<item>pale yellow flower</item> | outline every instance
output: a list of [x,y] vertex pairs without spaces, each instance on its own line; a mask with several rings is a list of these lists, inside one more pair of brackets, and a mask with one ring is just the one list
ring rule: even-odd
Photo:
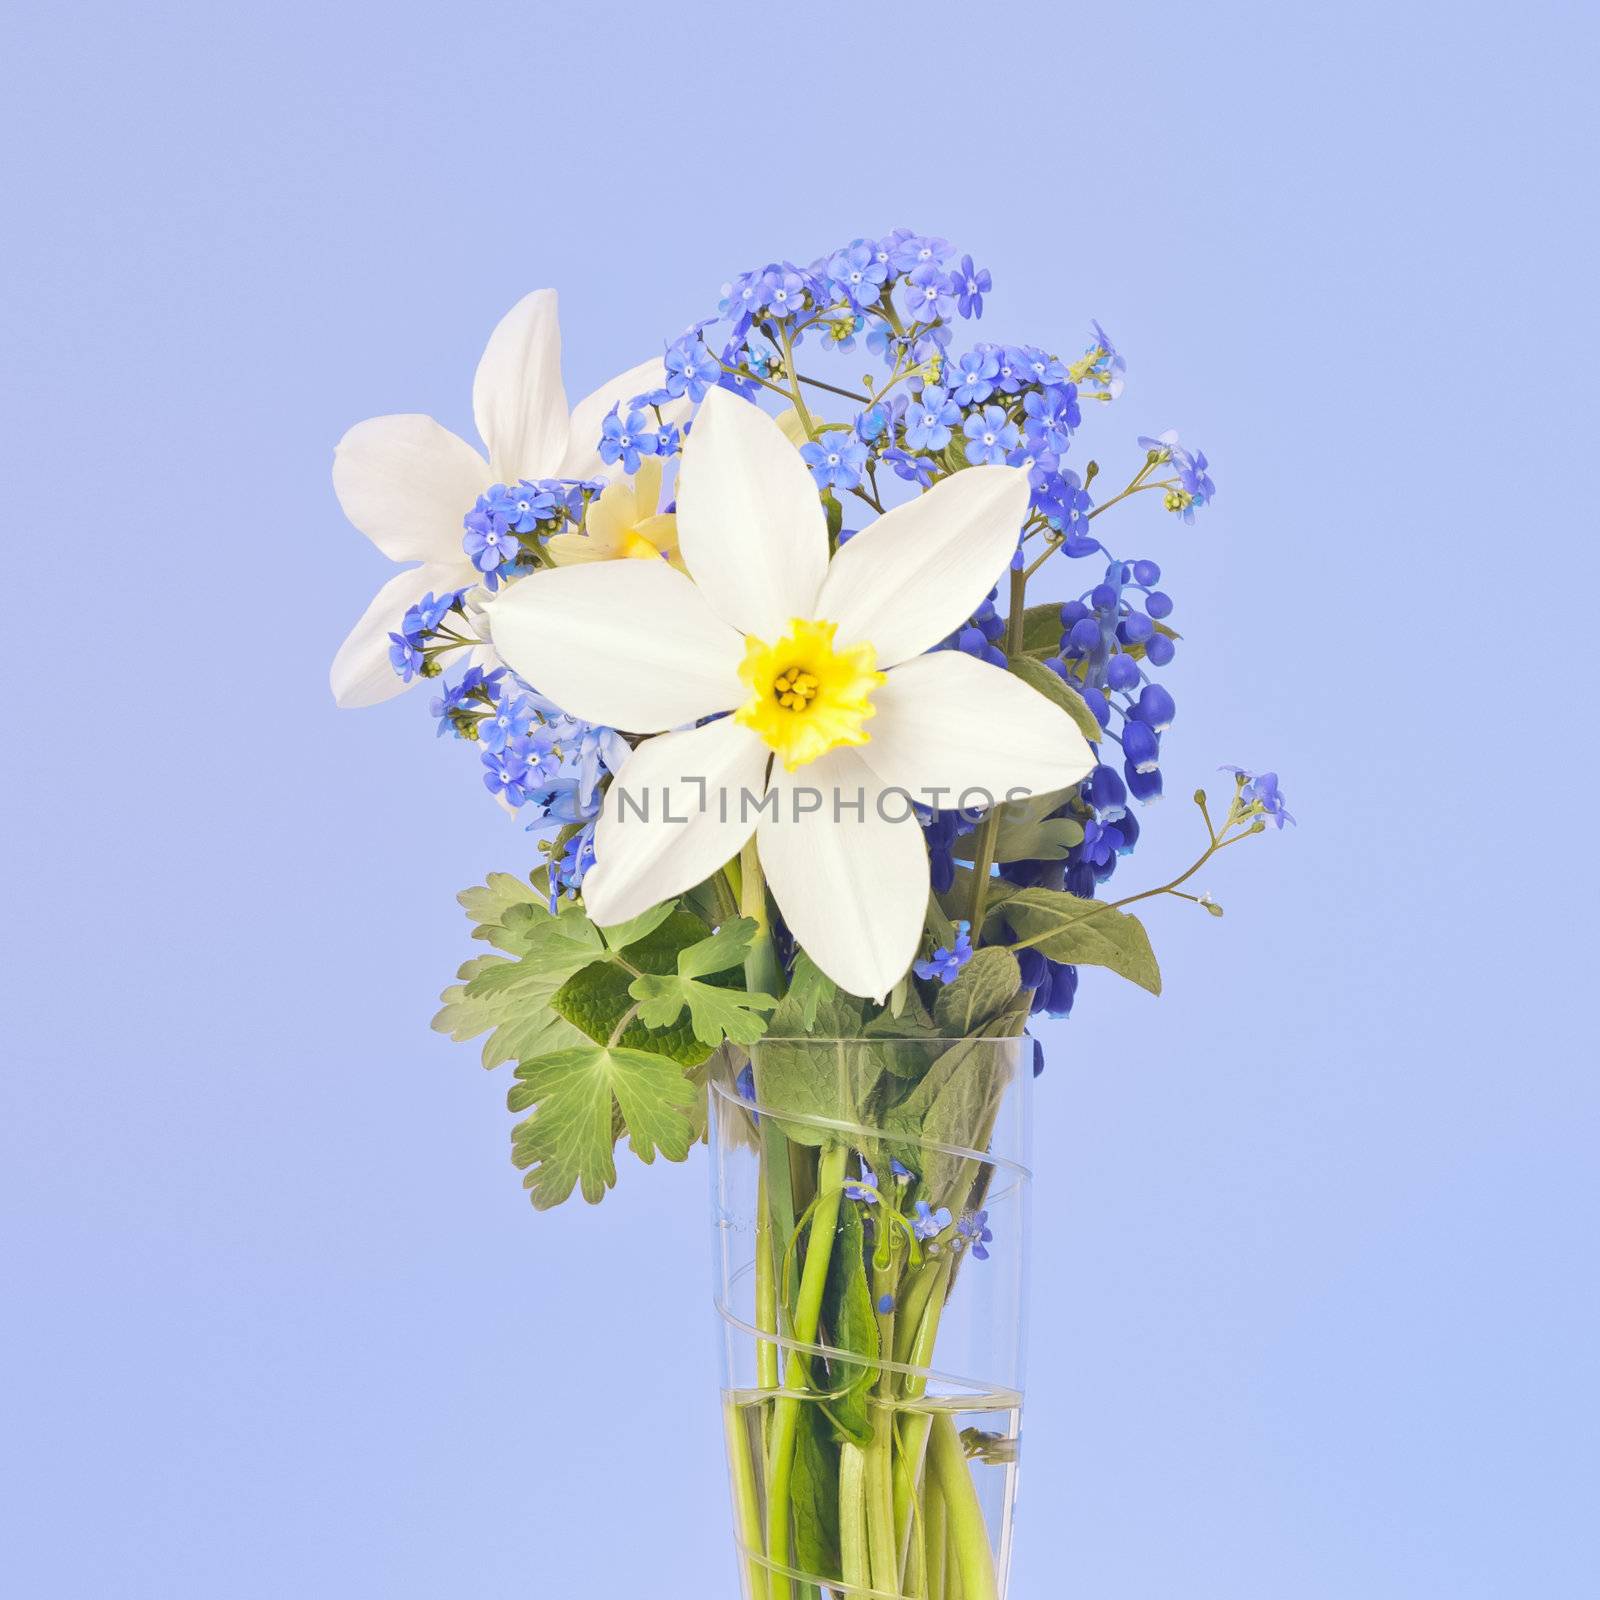
[[585,534],[560,534],[549,539],[546,547],[557,566],[589,562],[629,559],[666,559],[681,571],[684,567],[677,549],[676,516],[658,511],[663,473],[659,458],[642,458],[638,472],[631,478],[620,478],[608,485],[588,509]]

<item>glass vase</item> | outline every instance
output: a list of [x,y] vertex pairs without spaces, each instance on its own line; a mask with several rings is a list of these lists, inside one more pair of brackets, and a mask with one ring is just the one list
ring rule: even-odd
[[1028,1166],[1033,1044],[1028,1038],[968,1039],[763,1039],[748,1054],[719,1057],[710,1082],[713,1219],[724,1416],[738,1564],[747,1600],[1003,1600],[1011,1552],[1025,1353],[1031,1175]]

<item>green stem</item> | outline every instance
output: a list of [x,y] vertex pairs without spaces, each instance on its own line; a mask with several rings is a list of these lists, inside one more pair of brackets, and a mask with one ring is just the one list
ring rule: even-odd
[[870,1560],[867,1540],[865,1483],[866,1461],[863,1449],[847,1441],[841,1446],[839,1473],[839,1510],[841,1577],[846,1587],[864,1589],[871,1587]]
[[933,1419],[930,1445],[933,1472],[944,1501],[952,1551],[965,1600],[998,1600],[996,1577],[988,1530],[953,1419],[943,1412]]
[[[918,1478],[921,1474],[931,1419],[927,1412],[911,1412],[906,1416],[894,1484],[894,1507],[897,1548],[904,1555],[912,1529],[912,1516]],[[921,1308],[915,1334],[902,1359],[904,1364],[924,1369],[931,1365],[946,1290],[951,1274],[952,1260],[947,1256],[931,1271],[924,1275],[928,1283],[920,1300]],[[922,1377],[907,1377],[904,1388],[906,1399],[921,1399],[928,1384]]]
[[866,1447],[866,1509],[870,1562],[873,1586],[889,1594],[899,1589],[899,1547],[896,1537],[894,1481],[892,1448],[894,1411],[886,1406],[874,1405],[869,1413],[873,1428],[872,1439]]
[[[793,1321],[794,1339],[798,1345],[815,1345],[845,1177],[848,1151],[844,1146],[826,1147],[820,1157],[817,1194],[807,1236],[807,1246]],[[806,1403],[806,1354],[792,1348],[786,1364],[786,1388],[774,1401],[767,1483],[767,1556],[780,1567],[790,1564],[790,1487],[800,1406]],[[770,1600],[792,1600],[793,1590],[789,1577],[775,1570],[770,1573]]]
[[[752,1444],[739,1403],[730,1400],[725,1406],[725,1431],[735,1505],[735,1516],[741,1542],[747,1553],[761,1550],[762,1530],[760,1506],[751,1454]],[[747,1555],[747,1566],[750,1596],[758,1597],[764,1585],[764,1570],[753,1555]]]
[[[1000,807],[997,803],[984,818],[979,830],[975,853],[973,885],[969,916],[972,942],[980,944],[1000,819]],[[1013,568],[1010,574],[1009,604],[1006,643],[1007,655],[1013,657],[1020,654],[1024,643],[1026,571]]]
[[1176,892],[1177,887],[1192,877],[1204,867],[1217,852],[1251,835],[1248,831],[1227,836],[1225,824],[1224,836],[1216,837],[1201,856],[1185,871],[1166,884],[1108,903],[1111,908],[1118,909],[1158,895]]
[[[757,1325],[764,1333],[778,1332],[776,1281],[771,1210],[769,1201],[766,1164],[763,1160],[758,1184],[755,1275],[756,1311]],[[770,1340],[760,1340],[757,1345],[757,1382],[762,1391],[776,1392],[779,1382],[779,1346]]]
[[785,370],[789,374],[791,398],[800,421],[810,439],[815,441],[818,430],[800,389],[795,367],[791,340],[786,326],[780,321],[778,325],[785,361]]
[[930,1481],[926,1488],[923,1499],[923,1545],[925,1552],[925,1589],[929,1600],[945,1600],[945,1565],[947,1534],[943,1500],[936,1483]]

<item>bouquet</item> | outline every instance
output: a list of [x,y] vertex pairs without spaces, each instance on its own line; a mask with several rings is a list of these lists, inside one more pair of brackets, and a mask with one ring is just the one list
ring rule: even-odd
[[623,1141],[645,1164],[711,1140],[730,1481],[744,1592],[768,1600],[836,1594],[996,1600],[1004,1588],[1020,1430],[1027,1218],[1026,1103],[1044,1056],[1029,1021],[1071,1013],[1085,965],[1160,992],[1159,966],[1134,906],[1161,896],[1222,910],[1185,886],[1219,851],[1289,820],[1275,774],[1235,768],[1224,800],[1193,793],[1204,835],[1193,866],[1170,882],[1112,898],[1108,889],[1163,784],[1160,743],[1176,712],[1164,675],[1179,647],[1157,561],[1112,553],[1101,517],[1139,500],[1190,526],[1215,497],[1206,457],[1169,433],[1140,437],[1123,486],[1105,494],[1097,461],[1075,464],[1083,413],[1122,394],[1125,360],[1097,322],[1081,354],[956,338],[983,314],[992,276],[938,238],[899,229],[800,266],[784,261],[744,273],[666,349],[568,408],[554,292],[530,293],[496,327],[477,370],[472,403],[488,458],[425,415],[385,416],[355,426],[337,446],[333,483],[346,516],[403,570],[385,584],[336,656],[331,681],[340,705],[369,705],[426,680],[438,734],[475,755],[486,790],[533,835],[520,862],[459,897],[487,950],[463,965],[434,1025],[460,1041],[484,1035],[484,1066],[514,1063],[512,1153],[536,1208],[608,1192]]

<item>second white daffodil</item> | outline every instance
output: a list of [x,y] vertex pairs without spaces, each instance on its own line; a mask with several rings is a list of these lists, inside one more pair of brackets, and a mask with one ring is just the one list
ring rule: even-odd
[[922,934],[931,880],[922,833],[909,805],[885,797],[1013,796],[1062,790],[1090,772],[1095,758],[1070,716],[1015,676],[952,649],[925,655],[969,617],[1010,562],[1029,501],[1026,474],[1010,467],[969,467],[880,518],[830,554],[825,515],[804,462],[775,422],[755,405],[718,388],[708,393],[685,445],[677,493],[677,544],[687,575],[662,560],[604,561],[533,574],[511,587],[489,607],[494,646],[517,673],[575,717],[650,737],[637,747],[617,777],[595,833],[595,862],[582,888],[593,921],[614,925],[696,885],[737,855],[753,833],[768,882],[791,932],[824,972],[851,994],[884,996],[910,966]]

